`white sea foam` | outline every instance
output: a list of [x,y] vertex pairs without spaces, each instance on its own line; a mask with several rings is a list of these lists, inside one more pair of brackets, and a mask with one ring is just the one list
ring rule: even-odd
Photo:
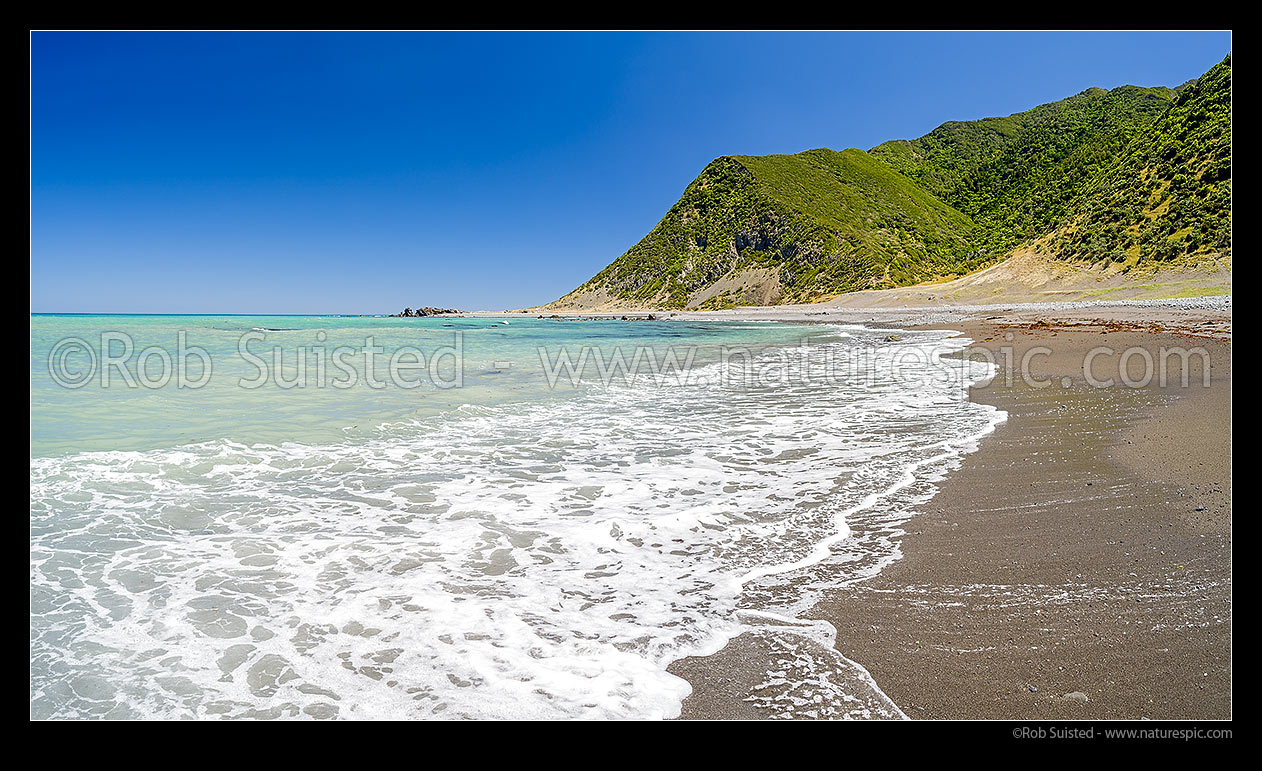
[[[868,577],[897,556],[898,527],[941,477],[1004,414],[964,399],[964,385],[989,373],[981,363],[934,370],[935,378],[913,376],[893,358],[911,349],[934,356],[964,347],[943,333],[917,333],[879,350],[872,383],[801,383],[734,390],[713,377],[685,387],[611,386],[544,403],[467,407],[438,418],[383,426],[372,435],[329,444],[244,445],[223,441],[154,451],[90,453],[32,460],[32,713],[37,716],[420,718],[424,717],[672,717],[690,689],[665,668],[682,656],[714,652],[742,630],[767,634],[786,665],[760,688],[760,704],[778,716],[901,717],[863,669],[835,652],[827,625],[794,621],[826,585]],[[829,346],[785,349],[791,357],[820,356]]]

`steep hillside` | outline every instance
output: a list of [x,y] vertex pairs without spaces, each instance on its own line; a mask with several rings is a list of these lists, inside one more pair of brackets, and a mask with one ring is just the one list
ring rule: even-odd
[[918,140],[885,142],[869,152],[977,222],[982,246],[992,250],[1003,250],[1045,233],[1063,219],[1086,186],[1169,107],[1176,93],[1173,89],[1124,86],[1107,91],[1093,87],[1078,95],[1003,118],[991,118],[968,122],[948,122]]
[[750,302],[803,302],[859,289],[900,285],[967,271],[977,264],[972,223],[963,215],[860,150],[834,151],[822,148],[793,155],[719,157],[708,165],[646,237],[557,305],[651,305],[663,307],[719,306]]
[[1108,271],[1128,271],[1137,264],[1160,265],[1216,259],[1230,255],[1230,57],[1197,81],[1175,89],[1126,86],[1110,90],[1094,89],[1005,118],[946,123],[920,139],[887,142],[869,151],[816,149],[794,155],[722,156],[708,165],[650,233],[585,284],[551,305],[556,308],[707,308],[819,301],[842,293],[936,282],[977,271],[1017,251],[1073,261],[1108,262]]
[[1231,67],[1230,56],[1181,93],[1169,110],[1138,138],[1096,179],[1062,225],[1040,245],[1042,250],[1062,257],[1133,264],[1144,262],[1155,264],[1220,256],[1231,258]]

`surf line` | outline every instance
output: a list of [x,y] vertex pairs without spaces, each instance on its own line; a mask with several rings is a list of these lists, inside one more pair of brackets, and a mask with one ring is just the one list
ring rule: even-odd
[[[806,557],[792,562],[755,568],[736,580],[738,592],[745,584],[763,577],[791,572],[817,564],[828,558],[832,546],[848,538],[852,532],[846,521],[847,517],[871,507],[883,499],[917,482],[915,472],[926,466],[958,456],[961,447],[978,441],[993,432],[997,425],[1007,420],[1006,411],[995,410],[991,422],[981,431],[959,440],[942,442],[943,451],[910,466],[899,481],[884,490],[871,493],[858,503],[835,515],[837,532],[820,541]],[[762,610],[745,609],[738,611],[738,618],[761,619],[782,627],[789,633],[804,632],[803,636],[817,643],[844,666],[851,668],[870,689],[880,703],[900,720],[910,720],[909,716],[884,692],[869,671],[861,664],[847,657],[835,648],[836,628],[831,623],[821,620],[806,621],[793,617]],[[819,638],[809,632],[825,626],[830,630]],[[744,625],[757,628],[758,624],[745,621]],[[771,627],[763,626],[761,631],[770,631]]]
[[848,517],[872,507],[882,500],[918,482],[915,472],[928,465],[947,460],[957,456],[961,447],[978,441],[993,432],[997,425],[1006,420],[1006,412],[995,409],[994,420],[983,430],[959,440],[939,442],[944,451],[911,465],[903,474],[899,481],[884,490],[872,492],[856,504],[833,516],[837,532],[818,542],[808,555],[796,561],[758,567],[735,579],[739,588],[750,582],[764,577],[786,573],[812,566],[821,562],[830,555],[832,546],[850,537],[851,530],[847,522]]

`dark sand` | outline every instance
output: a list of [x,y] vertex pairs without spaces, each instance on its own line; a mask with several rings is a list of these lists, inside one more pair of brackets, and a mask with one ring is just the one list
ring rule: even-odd
[[[950,325],[994,352],[1009,346],[1017,363],[1032,346],[1048,346],[1054,353],[1034,359],[1033,376],[1052,380],[1046,388],[1002,379],[973,391],[972,398],[1005,409],[1009,418],[940,485],[940,491],[907,526],[901,545],[904,557],[871,581],[837,590],[813,611],[836,626],[839,652],[866,667],[886,694],[912,719],[1225,718],[1231,717],[1231,632],[1230,323],[1096,319],[1080,314],[1031,315],[1018,321],[973,321]],[[670,670],[691,681],[695,692],[684,704],[683,718],[754,718],[766,716],[745,699],[767,669],[769,656],[754,635],[745,635],[714,656],[677,661]],[[1175,359],[1167,386],[1090,388],[1082,369],[1085,352],[1101,344],[1116,349],[1202,346],[1210,353],[1211,387],[1201,387],[1200,368],[1193,364],[1190,388],[1180,387]],[[1118,378],[1117,355],[1096,358],[1095,376]],[[1132,372],[1139,376],[1143,358],[1133,357]]]

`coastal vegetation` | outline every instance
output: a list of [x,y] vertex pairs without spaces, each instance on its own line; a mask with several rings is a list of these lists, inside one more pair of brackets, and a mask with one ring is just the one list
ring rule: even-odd
[[1213,257],[1231,259],[1231,70],[1229,57],[1179,94],[1170,108],[1095,179],[1064,224],[1050,235],[1045,248],[1053,253],[1077,259],[1131,263],[1188,261]]
[[786,300],[808,301],[822,295],[914,281],[953,270],[975,259],[970,219],[861,150],[816,149],[793,155],[720,157],[708,165],[648,235],[588,283],[615,288],[618,294],[637,301],[683,308],[692,294],[744,269],[774,269]]
[[968,122],[948,122],[918,140],[887,142],[872,149],[872,154],[971,218],[978,226],[978,238],[988,249],[1003,250],[1046,232],[1066,215],[1071,204],[1100,172],[1169,107],[1176,92],[1172,89],[1125,86],[1108,91],[1094,87],[1074,96],[1011,116]]
[[815,149],[791,155],[723,156],[709,163],[654,228],[614,262],[554,305],[558,307],[607,304],[707,308],[822,300],[845,292],[934,282],[968,274],[1025,248],[1069,260],[1167,264],[1230,257],[1230,57],[1197,80],[1176,88],[1092,88],[1071,97],[1007,117],[948,122],[919,139],[889,141],[867,151]]

